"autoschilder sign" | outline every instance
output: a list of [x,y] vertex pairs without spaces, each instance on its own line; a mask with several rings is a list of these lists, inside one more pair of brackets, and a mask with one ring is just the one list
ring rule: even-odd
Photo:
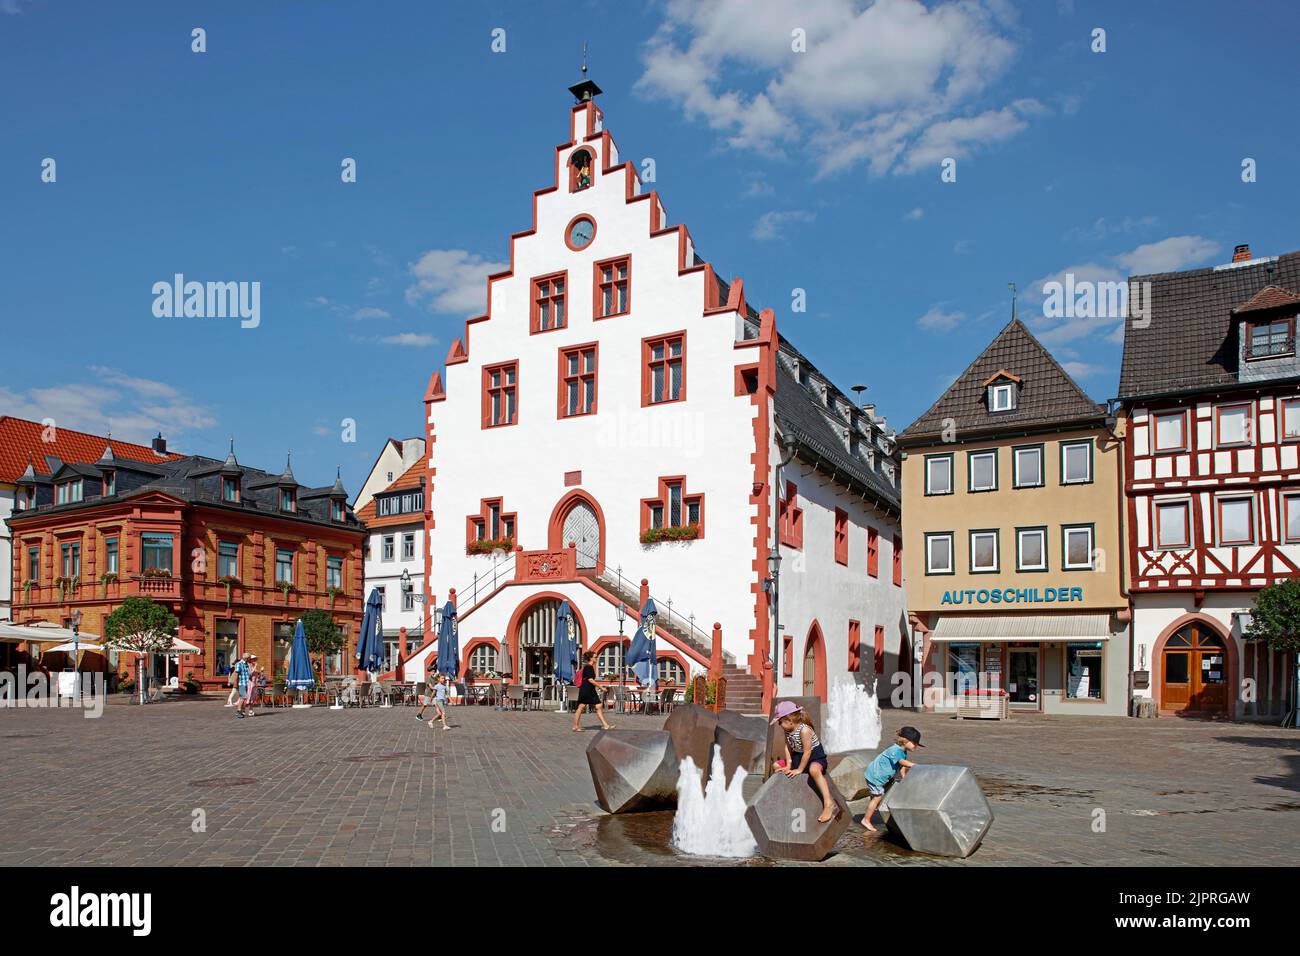
[[964,605],[1063,603],[1080,602],[1084,600],[1082,587],[1002,588],[954,590],[945,591],[940,605]]

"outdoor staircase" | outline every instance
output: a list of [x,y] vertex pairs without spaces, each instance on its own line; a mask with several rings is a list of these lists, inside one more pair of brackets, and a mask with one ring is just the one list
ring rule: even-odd
[[723,667],[723,675],[726,680],[725,708],[747,714],[759,714],[764,713],[762,703],[763,694],[761,680],[743,669],[729,663]]

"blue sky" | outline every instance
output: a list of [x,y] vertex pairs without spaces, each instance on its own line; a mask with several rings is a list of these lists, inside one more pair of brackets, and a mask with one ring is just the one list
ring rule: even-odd
[[[483,311],[484,275],[507,259],[509,233],[528,227],[531,191],[548,183],[554,146],[561,141],[584,38],[607,121],[625,159],[651,158],[671,222],[684,222],[723,276],[743,275],[751,302],[775,308],[781,329],[840,385],[869,384],[868,399],[900,429],[925,409],[1009,318],[1008,281],[1022,288],[1022,315],[1098,401],[1115,393],[1120,353],[1115,321],[1046,321],[1039,303],[1043,281],[1066,272],[1092,279],[1226,262],[1239,241],[1261,256],[1300,249],[1295,46],[1300,10],[1288,2],[918,2],[914,0],[672,3],[138,2],[0,0],[0,238],[3,269],[0,411],[141,440],[161,428],[180,450],[219,456],[233,433],[242,462],[277,469],[291,447],[299,481],[328,484],[337,464],[355,491],[385,437],[420,434],[424,384],[468,316]],[[195,280],[261,281],[261,326],[242,330],[235,319],[155,318],[151,286],[179,272]],[[340,182],[342,158],[357,159],[358,182]],[[940,182],[940,161],[957,159],[957,182]],[[191,53],[192,28],[207,30],[207,53]],[[357,443],[340,441],[342,418],[357,420]],[[807,290],[807,312],[791,314],[792,289]],[[44,158],[56,159],[57,183],[40,182]],[[1241,182],[1243,158],[1257,161],[1257,182]],[[1106,29],[1106,52],[1091,52],[1095,27]],[[806,52],[791,51],[793,29],[806,30]],[[506,52],[491,51],[495,28],[505,29]]]

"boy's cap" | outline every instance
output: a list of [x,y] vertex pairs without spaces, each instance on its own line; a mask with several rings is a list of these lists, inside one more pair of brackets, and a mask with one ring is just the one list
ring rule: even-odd
[[784,718],[803,710],[802,706],[798,705],[791,701],[782,701],[776,705],[770,724],[775,724]]
[[921,742],[921,734],[916,728],[909,726],[903,726],[898,733],[898,736],[912,742],[919,747],[925,746]]

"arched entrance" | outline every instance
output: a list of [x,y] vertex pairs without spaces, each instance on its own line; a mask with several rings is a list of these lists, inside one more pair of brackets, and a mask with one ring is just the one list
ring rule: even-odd
[[553,550],[566,548],[571,541],[576,545],[576,561],[578,569],[591,569],[601,571],[604,565],[604,523],[603,514],[598,504],[584,492],[576,491],[565,496],[557,505],[552,515],[548,536],[548,547]]
[[825,644],[819,625],[815,620],[810,628],[806,638],[802,674],[802,696],[815,696],[826,702]]
[[1160,710],[1180,715],[1215,716],[1228,716],[1230,703],[1229,662],[1230,649],[1224,637],[1204,622],[1194,621],[1182,625],[1166,637],[1160,650]]
[[[547,592],[519,606],[510,620],[508,641],[513,652],[516,677],[526,683],[545,683],[553,679],[554,667],[553,660],[554,638],[559,607],[564,598],[553,592]],[[570,606],[576,626],[576,638],[579,649],[585,647],[585,626],[582,618],[571,602]]]

